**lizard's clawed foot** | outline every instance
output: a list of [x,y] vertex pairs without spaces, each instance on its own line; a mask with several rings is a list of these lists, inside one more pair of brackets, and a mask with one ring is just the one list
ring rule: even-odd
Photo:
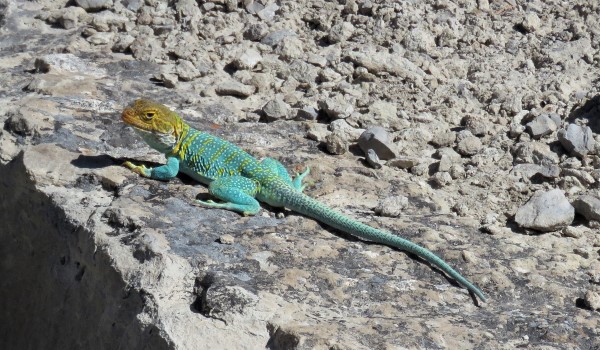
[[261,207],[257,204],[256,206],[250,205],[238,204],[225,202],[223,203],[218,203],[211,200],[207,200],[205,201],[196,199],[195,202],[200,205],[209,208],[216,208],[236,211],[244,216],[251,216],[256,215],[259,211]]
[[201,205],[208,207],[216,207],[214,206],[219,203],[213,202],[215,201],[209,199],[209,200],[204,201],[202,200],[195,200],[195,202]]
[[136,165],[130,162],[131,161],[127,161],[123,163],[123,167],[124,166],[130,169],[134,172],[142,176],[146,177],[150,177],[150,169],[147,168],[143,165]]
[[303,179],[310,173],[310,168],[307,166],[305,171],[302,173],[296,173],[294,178],[293,181],[293,187],[300,192],[303,192],[306,186],[305,184],[302,184]]

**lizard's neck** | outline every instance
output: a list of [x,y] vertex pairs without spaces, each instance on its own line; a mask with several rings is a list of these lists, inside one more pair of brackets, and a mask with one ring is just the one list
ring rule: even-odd
[[176,127],[177,132],[176,133],[176,142],[172,148],[168,153],[174,155],[178,154],[180,150],[182,144],[184,140],[188,134],[190,130],[190,126],[184,122],[180,117],[177,122],[178,124]]

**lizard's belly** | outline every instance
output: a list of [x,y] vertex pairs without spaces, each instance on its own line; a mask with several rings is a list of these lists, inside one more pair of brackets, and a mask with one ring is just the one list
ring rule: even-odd
[[197,181],[202,183],[206,185],[209,185],[214,179],[215,178],[208,177],[201,174],[194,170],[187,167],[188,166],[183,166],[180,170],[184,173],[192,178]]

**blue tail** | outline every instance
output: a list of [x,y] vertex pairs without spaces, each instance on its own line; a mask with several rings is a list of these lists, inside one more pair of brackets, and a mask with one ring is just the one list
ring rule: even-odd
[[442,259],[430,251],[410,241],[389,233],[382,231],[376,229],[345,216],[340,213],[305,195],[286,187],[277,190],[279,196],[287,208],[313,218],[332,227],[360,238],[393,247],[416,255],[424,259],[438,268],[485,302],[486,298],[482,291],[450,266]]

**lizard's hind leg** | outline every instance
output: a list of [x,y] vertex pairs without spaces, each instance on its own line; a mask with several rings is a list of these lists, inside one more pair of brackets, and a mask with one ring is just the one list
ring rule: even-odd
[[230,210],[238,212],[244,215],[254,215],[258,213],[260,209],[260,203],[255,199],[258,189],[258,184],[254,181],[248,178],[241,176],[230,176],[216,179],[210,183],[209,188],[210,193],[217,198],[223,201],[223,203],[218,203],[211,200],[204,201],[196,200],[196,202],[204,206],[212,208],[217,208]]
[[307,167],[305,171],[301,174],[296,174],[293,181],[284,165],[280,162],[272,158],[264,158],[261,162],[261,164],[269,168],[273,171],[278,174],[278,176],[293,187],[300,192],[302,192],[306,186],[301,183],[303,179],[311,170]]
[[276,173],[279,177],[287,183],[291,185],[292,185],[292,179],[284,165],[280,162],[272,158],[266,158],[262,159],[260,163],[264,166],[268,168],[272,171]]
[[304,192],[303,191],[306,186],[307,185],[302,184],[303,179],[310,173],[310,168],[307,166],[305,171],[301,174],[297,173],[293,180],[293,187],[300,192]]

